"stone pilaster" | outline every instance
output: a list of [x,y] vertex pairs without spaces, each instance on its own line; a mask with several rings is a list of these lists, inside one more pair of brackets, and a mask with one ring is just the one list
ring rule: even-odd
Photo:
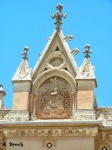
[[21,62],[19,67],[18,67],[16,72],[12,80],[14,86],[13,95],[13,105],[12,110],[7,117],[7,121],[21,121],[19,122],[24,121],[28,121],[29,119],[29,96],[31,88],[32,80],[32,73],[31,69],[28,64],[28,56],[27,58],[28,47],[25,47],[24,50],[23,54],[22,52],[23,57],[22,62]]
[[30,96],[30,103],[29,108],[31,115],[31,120],[36,120],[39,113],[39,107],[37,106],[38,94],[34,93],[31,93]]
[[92,65],[90,61],[90,54],[92,51],[90,50],[90,46],[88,45],[85,46],[86,50],[84,51],[85,55],[86,53],[85,58],[82,64],[79,68],[79,70],[76,77],[77,93],[77,109],[94,109],[95,106],[93,105],[97,104],[95,102],[94,90],[97,86],[96,80],[94,72],[95,68]]

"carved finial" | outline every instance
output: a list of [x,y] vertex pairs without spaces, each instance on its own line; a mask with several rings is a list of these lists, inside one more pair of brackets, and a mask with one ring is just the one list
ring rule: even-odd
[[84,47],[86,48],[84,52],[82,53],[85,53],[85,57],[88,58],[90,58],[90,53],[92,53],[92,51],[90,49],[90,45],[88,44]]
[[22,59],[23,57],[23,60],[25,60],[27,59],[28,61],[27,53],[29,49],[26,45],[24,48],[24,52],[20,55],[23,55]]
[[55,14],[51,16],[53,20],[55,18],[56,18],[56,22],[54,23],[56,26],[56,30],[59,32],[61,28],[62,21],[62,17],[65,18],[66,18],[66,14],[62,14],[62,12],[61,14],[63,6],[60,4],[56,6],[57,11],[56,14]]
[[67,35],[64,39],[67,41],[69,41],[67,40],[71,41],[73,37],[72,34]]
[[77,54],[76,55],[81,51],[77,48],[75,48],[69,53],[73,54]]

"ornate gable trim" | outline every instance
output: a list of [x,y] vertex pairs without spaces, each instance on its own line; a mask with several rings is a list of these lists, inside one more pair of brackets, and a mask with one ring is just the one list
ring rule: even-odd
[[35,81],[36,77],[41,73],[42,73],[43,68],[45,68],[47,59],[51,53],[52,53],[57,50],[55,49],[58,47],[60,52],[66,61],[69,68],[70,72],[73,76],[76,76],[78,68],[76,63],[71,53],[70,54],[70,49],[68,45],[62,32],[63,31],[58,32],[55,30],[52,36],[49,40],[46,47],[45,48],[41,56],[40,57],[40,58],[34,68],[33,75],[33,81]]

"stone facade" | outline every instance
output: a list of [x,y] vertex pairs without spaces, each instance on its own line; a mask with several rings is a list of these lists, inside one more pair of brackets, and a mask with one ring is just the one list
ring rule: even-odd
[[57,13],[51,16],[53,19],[56,18],[56,23],[55,21],[56,28],[54,31],[38,61],[33,70],[29,67],[28,60],[28,47],[25,47],[24,49],[22,61],[19,66],[12,80],[14,86],[13,95],[13,105],[11,110],[4,107],[3,99],[5,95],[5,92],[2,85],[0,85],[0,150],[17,150],[21,149],[26,150],[31,149],[38,150],[36,149],[44,150],[48,149],[57,150],[83,150],[112,150],[112,108],[101,108],[97,107],[96,99],[94,95],[95,88],[97,87],[97,83],[95,75],[95,67],[91,65],[90,55],[91,51],[88,43],[85,47],[85,58],[81,66],[78,67],[74,59],[73,54],[78,54],[78,49],[71,51],[67,43],[67,40],[71,40],[74,36],[69,35],[66,37],[63,35],[61,27],[63,17],[66,18],[66,14],[62,14],[62,5],[57,5]]

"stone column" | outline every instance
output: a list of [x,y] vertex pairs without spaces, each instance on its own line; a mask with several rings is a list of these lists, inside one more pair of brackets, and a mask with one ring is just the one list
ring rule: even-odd
[[76,91],[72,93],[70,94],[72,95],[70,95],[72,99],[72,117],[74,114],[75,109],[76,111],[77,105],[77,101],[76,96],[77,98],[76,94],[77,95]]
[[37,108],[38,110],[37,106],[38,94],[34,93],[31,93],[30,96],[30,110],[31,116],[31,120],[36,120],[37,116]]

